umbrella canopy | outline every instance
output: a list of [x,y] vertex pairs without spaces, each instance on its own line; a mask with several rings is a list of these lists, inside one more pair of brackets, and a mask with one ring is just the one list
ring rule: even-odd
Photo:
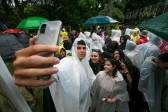
[[20,43],[17,39],[17,37],[12,34],[0,34],[0,54],[2,58],[6,61],[12,59],[14,57],[15,53],[15,51],[19,50],[25,47],[21,44],[23,43]]
[[0,19],[0,32],[6,30],[7,28],[7,27],[3,22],[2,23]]
[[22,30],[16,29],[8,29],[4,31],[2,32],[4,33],[26,33]]
[[22,20],[17,27],[19,29],[38,29],[40,26],[42,22],[44,22],[49,21],[47,19],[40,17],[29,17],[27,18]]
[[162,38],[167,41],[168,41],[168,13],[165,13],[161,15],[149,20],[145,21],[143,21],[140,25],[140,27],[144,28],[154,33]]
[[104,25],[108,24],[117,23],[118,21],[108,16],[97,16],[89,18],[87,21],[85,21],[84,25],[88,26],[93,25]]

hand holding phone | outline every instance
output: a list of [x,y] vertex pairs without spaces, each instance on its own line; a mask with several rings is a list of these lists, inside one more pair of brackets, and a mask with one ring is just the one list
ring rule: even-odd
[[[42,24],[38,31],[36,43],[37,44],[53,45],[58,45],[60,40],[60,31],[62,26],[62,22],[58,20],[59,21],[50,21],[42,23]],[[54,56],[54,55],[56,51],[54,52],[43,52],[38,55],[47,56]],[[51,79],[50,78],[51,76],[41,76],[36,78],[40,79],[45,80]],[[46,67],[45,65],[44,67]]]

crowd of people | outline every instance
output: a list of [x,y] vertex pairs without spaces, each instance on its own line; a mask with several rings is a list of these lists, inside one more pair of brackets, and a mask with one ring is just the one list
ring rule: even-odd
[[[84,31],[78,33],[75,31],[68,33],[64,28],[61,33],[61,39],[59,47],[58,46],[44,45],[34,45],[36,38],[31,38],[29,47],[16,52],[16,58],[14,62],[14,74],[15,82],[18,86],[22,86],[32,88],[41,87],[45,87],[43,99],[44,99],[44,112],[168,112],[168,73],[167,71],[168,67],[168,43],[160,38],[156,35],[146,30],[139,30],[138,28],[132,29],[126,29],[124,33],[118,28],[111,31],[113,35],[109,35],[99,27],[91,31]],[[45,57],[37,55],[41,52],[55,52],[57,57]],[[38,79],[42,76],[49,76],[49,79]]]

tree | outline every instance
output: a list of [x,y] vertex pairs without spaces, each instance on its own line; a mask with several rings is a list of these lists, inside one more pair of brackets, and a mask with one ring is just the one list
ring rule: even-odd
[[[16,27],[19,22],[20,21],[25,18],[31,16],[38,16],[46,18],[50,20],[56,20],[58,19],[63,21],[64,25],[69,25],[77,27],[81,26],[84,22],[84,21],[93,16],[102,15],[111,15],[116,18],[120,20],[123,20],[119,18],[123,18],[123,11],[124,7],[120,1],[106,0],[59,0],[2,0],[1,3],[1,4],[3,11],[0,11],[1,14],[6,17],[6,21],[10,22],[9,26],[14,26]],[[108,4],[112,3],[112,7]],[[10,2],[13,1],[14,1],[14,3]],[[117,11],[117,13],[114,12]],[[124,1],[126,0],[121,0]],[[6,13],[1,13],[4,12]]]
[[111,18],[112,14],[113,2],[113,0],[108,0],[107,6],[108,12],[108,16],[110,16]]
[[154,4],[158,2],[158,0],[125,0],[128,2],[126,4],[125,11],[130,11],[138,9],[149,5]]

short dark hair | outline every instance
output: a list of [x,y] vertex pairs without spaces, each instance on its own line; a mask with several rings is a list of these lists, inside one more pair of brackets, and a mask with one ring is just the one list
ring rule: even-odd
[[168,62],[168,52],[165,53],[161,54],[158,56],[158,59],[163,62]]
[[84,40],[81,40],[77,42],[77,45],[85,45],[86,47],[86,44]]
[[101,53],[100,49],[92,49],[92,53],[93,52]]

